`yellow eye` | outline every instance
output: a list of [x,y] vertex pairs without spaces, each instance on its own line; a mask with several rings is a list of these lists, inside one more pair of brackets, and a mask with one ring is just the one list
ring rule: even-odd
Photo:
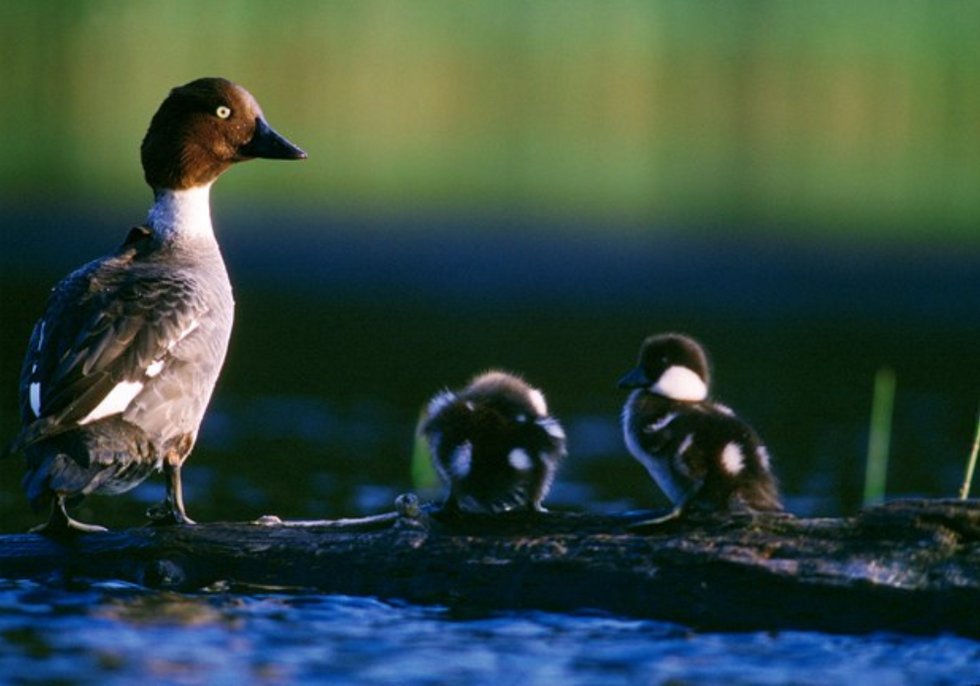
[[231,109],[226,106],[222,105],[217,107],[215,113],[218,117],[222,119],[228,119],[231,115]]

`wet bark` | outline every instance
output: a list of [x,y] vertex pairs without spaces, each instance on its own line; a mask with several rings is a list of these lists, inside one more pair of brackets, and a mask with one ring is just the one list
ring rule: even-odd
[[873,508],[847,519],[802,519],[781,515],[674,521],[638,532],[628,527],[637,517],[552,513],[442,520],[412,507],[375,519],[286,525],[275,523],[215,523],[181,527],[135,529],[82,536],[59,543],[34,534],[0,535],[0,578],[115,579],[183,591],[206,589],[307,591],[361,595],[453,606],[464,610],[533,609],[559,611],[598,610],[629,616],[674,621],[707,630],[811,629],[847,633],[884,630],[924,633],[950,632],[980,638],[980,502],[914,500]]

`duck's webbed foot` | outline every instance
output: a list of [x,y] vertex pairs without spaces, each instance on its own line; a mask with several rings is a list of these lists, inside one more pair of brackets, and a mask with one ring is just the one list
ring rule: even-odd
[[98,525],[82,523],[72,518],[66,510],[65,496],[59,495],[54,498],[48,521],[41,525],[30,529],[30,533],[37,533],[52,538],[64,539],[81,534],[107,532],[106,528]]
[[150,520],[149,525],[155,526],[192,525],[197,523],[188,517],[182,508],[177,508],[169,498],[147,509],[146,516]]

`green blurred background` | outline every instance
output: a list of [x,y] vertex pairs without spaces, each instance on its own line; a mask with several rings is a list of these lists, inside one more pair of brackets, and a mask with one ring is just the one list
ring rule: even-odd
[[953,238],[971,242],[980,207],[980,78],[980,7],[974,2],[918,2],[859,0],[852,2],[735,1],[609,2],[546,1],[428,2],[141,2],[12,0],[3,4],[0,31],[3,94],[0,121],[6,134],[0,170],[4,198],[140,198],[141,182],[134,150],[153,111],[169,87],[206,74],[225,75],[253,89],[273,120],[312,152],[307,169],[252,169],[232,181],[258,202],[288,202],[316,210],[329,207],[375,212],[500,210],[591,217],[615,227],[672,223],[741,223],[795,235],[811,232],[848,239],[867,231],[882,239]]
[[[572,431],[572,456],[558,504],[615,508],[658,504],[656,490],[618,443],[616,377],[630,366],[643,334],[680,327],[703,339],[715,356],[720,393],[767,436],[797,511],[838,511],[856,506],[873,373],[891,365],[898,377],[892,483],[898,492],[951,496],[958,484],[980,394],[975,359],[980,301],[980,4],[973,2],[610,1],[352,2],[9,0],[0,6],[0,266],[3,291],[0,417],[3,441],[16,432],[15,391],[21,356],[49,286],[74,267],[110,249],[145,213],[150,197],[139,169],[138,146],[150,118],[169,88],[207,74],[235,79],[255,93],[272,125],[311,154],[304,164],[251,163],[226,175],[212,193],[215,220],[236,286],[240,310],[231,355],[189,475],[193,515],[234,520],[274,509],[286,516],[336,515],[386,506],[393,491],[410,486],[408,465],[415,412],[428,395],[492,364],[518,369],[543,388]],[[34,521],[18,493],[19,463],[0,463],[0,526],[11,531]],[[94,518],[132,524],[156,490],[147,495],[93,501]]]

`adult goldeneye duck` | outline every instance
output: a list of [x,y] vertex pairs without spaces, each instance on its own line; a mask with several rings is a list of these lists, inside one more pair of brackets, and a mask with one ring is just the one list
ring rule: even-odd
[[642,344],[638,365],[619,381],[620,388],[633,389],[625,405],[622,418],[625,441],[630,452],[647,470],[674,505],[674,510],[666,517],[639,523],[648,524],[675,518],[691,508],[714,511],[780,511],[782,507],[766,449],[756,432],[727,407],[709,400],[709,365],[705,352],[697,342],[682,334],[663,334],[649,337]]
[[23,453],[28,469],[22,485],[33,508],[52,507],[47,523],[36,529],[54,535],[74,530],[89,531],[104,529],[72,520],[65,505],[91,493],[117,494],[135,487],[154,471],[164,470],[167,488],[165,501],[147,513],[157,523],[193,523],[184,512],[180,469],[190,453],[225,356],[233,321],[232,289],[212,227],[209,203],[210,185],[233,164],[254,158],[303,159],[308,155],[270,128],[251,93],[223,78],[202,78],[173,89],[153,117],[140,149],[145,180],[153,189],[154,201],[145,224],[132,229],[117,250],[78,269],[55,286],[42,316],[33,329],[18,389],[23,427],[6,451]]
[[462,391],[442,391],[431,399],[419,428],[427,441],[437,471],[450,491],[442,512],[497,513],[515,510],[543,510],[541,504],[549,490],[558,466],[567,453],[565,433],[557,420],[550,416],[543,394],[516,376],[500,371],[490,371],[476,377]]

